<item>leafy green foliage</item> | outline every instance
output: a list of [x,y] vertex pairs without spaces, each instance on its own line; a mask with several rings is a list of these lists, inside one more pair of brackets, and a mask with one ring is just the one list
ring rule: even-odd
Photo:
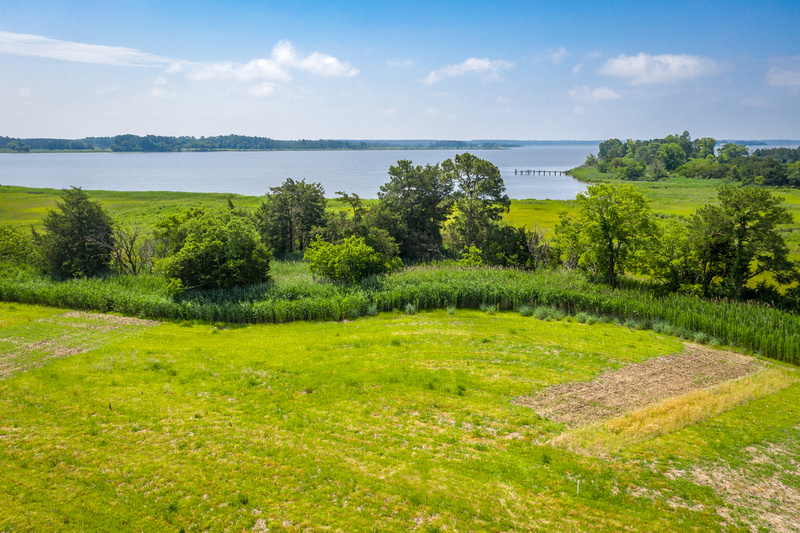
[[570,254],[577,256],[578,264],[595,271],[612,287],[616,286],[618,277],[629,268],[637,250],[645,247],[657,235],[657,228],[653,220],[648,202],[638,190],[629,185],[620,185],[600,184],[588,186],[586,194],[579,194],[576,199],[578,206],[578,219],[575,223],[565,216],[556,230],[561,246]]
[[282,185],[270,188],[270,192],[256,213],[257,224],[263,240],[277,256],[282,256],[287,253],[302,252],[307,248],[319,227],[325,224],[326,201],[323,187],[318,183],[306,183],[305,180],[297,181],[288,178]]
[[454,223],[458,236],[457,249],[477,244],[479,247],[483,244],[481,232],[485,238],[486,231],[492,223],[498,221],[503,213],[508,211],[511,201],[505,193],[505,187],[499,169],[494,165],[469,153],[455,155],[454,160],[449,159],[442,162],[442,169],[457,186],[455,194],[455,205],[458,212]]
[[350,237],[344,239],[340,244],[334,244],[318,239],[312,242],[305,253],[304,258],[309,264],[309,268],[315,274],[335,281],[356,283],[368,276],[381,274],[400,266],[400,259],[387,257],[375,251],[375,249],[367,245],[362,237]]
[[450,176],[442,172],[438,165],[414,166],[409,160],[401,160],[389,169],[390,181],[380,187],[377,222],[379,226],[388,231],[400,245],[400,252],[403,257],[413,260],[428,260],[443,257],[441,230],[451,211],[453,185]]
[[25,263],[33,260],[35,255],[34,243],[32,236],[21,231],[9,225],[0,225],[0,261],[20,262]]
[[99,203],[90,200],[84,191],[79,188],[74,188],[62,190],[61,200],[56,204],[56,210],[49,211],[43,222],[46,233],[37,237],[41,264],[44,271],[57,277],[66,278],[101,275],[109,271],[114,241],[112,220]]
[[183,245],[177,253],[163,260],[161,265],[166,277],[180,279],[184,288],[188,290],[220,288],[229,289],[233,287],[261,283],[269,280],[269,269],[271,254],[261,241],[255,226],[251,220],[227,210],[207,213],[187,220],[182,226],[181,230],[186,236]]

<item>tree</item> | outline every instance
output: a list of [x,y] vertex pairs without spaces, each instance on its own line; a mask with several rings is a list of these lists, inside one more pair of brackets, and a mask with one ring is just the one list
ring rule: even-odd
[[442,163],[442,168],[446,175],[459,187],[455,194],[455,203],[458,213],[456,222],[461,229],[463,246],[468,247],[479,243],[478,235],[480,228],[487,229],[490,224],[500,219],[503,212],[507,212],[510,206],[510,200],[505,193],[505,187],[499,169],[488,161],[479,158],[469,153],[455,155],[455,161],[448,159]]
[[163,260],[161,265],[167,277],[181,280],[182,286],[187,289],[229,289],[236,286],[241,286],[266,282],[269,278],[269,270],[271,254],[262,241],[254,224],[250,219],[239,215],[230,210],[211,212],[189,219],[183,224],[186,237],[182,246],[177,253]]
[[666,143],[660,147],[656,155],[664,164],[665,168],[668,172],[674,170],[683,164],[687,159],[684,151],[678,143]]
[[784,199],[772,196],[768,190],[755,187],[734,187],[723,185],[718,191],[719,205],[706,205],[693,215],[689,224],[690,237],[699,260],[703,287],[706,295],[715,278],[721,281],[724,294],[736,298],[744,298],[747,284],[754,278],[765,273],[771,273],[779,283],[789,283],[797,276],[796,265],[788,260],[788,249],[778,229],[778,225],[792,223],[792,218],[787,209],[780,205]]
[[442,256],[442,239],[441,230],[451,211],[453,186],[451,176],[442,172],[438,165],[415,166],[409,160],[401,160],[389,169],[390,181],[380,187],[378,209],[383,212],[383,219],[391,222],[389,227],[384,227],[395,239],[399,245],[402,257],[414,260],[428,260]]
[[621,185],[600,184],[589,186],[586,193],[578,194],[576,198],[578,206],[579,218],[575,223],[564,217],[556,230],[563,248],[576,247],[579,254],[579,265],[594,268],[612,288],[617,286],[618,278],[631,264],[636,251],[644,247],[657,236],[657,231],[648,202],[638,190],[630,185]]
[[263,239],[272,249],[276,256],[305,250],[313,238],[314,229],[324,224],[326,203],[323,187],[318,183],[305,183],[305,179],[297,182],[289,178],[280,186],[272,187],[256,213],[258,227]]
[[56,203],[56,210],[50,210],[44,218],[43,225],[47,233],[35,236],[39,244],[41,263],[44,271],[52,275],[63,278],[96,276],[106,273],[109,269],[112,259],[112,253],[108,246],[98,244],[101,242],[114,244],[112,220],[99,203],[90,200],[83,190],[74,187],[62,191],[61,199]]

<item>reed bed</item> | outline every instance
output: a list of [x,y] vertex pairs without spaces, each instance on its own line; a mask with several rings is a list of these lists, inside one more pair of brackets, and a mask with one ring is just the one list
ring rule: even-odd
[[415,266],[383,277],[370,279],[357,286],[331,283],[313,279],[302,263],[275,268],[278,273],[272,283],[228,291],[209,291],[171,298],[166,291],[166,280],[153,276],[120,276],[103,279],[85,279],[57,282],[39,276],[31,269],[6,265],[0,271],[0,300],[104,312],[113,312],[145,318],[240,323],[279,323],[306,320],[335,320],[352,319],[379,311],[404,311],[410,304],[415,310],[469,308],[534,310],[538,307],[549,307],[585,320],[587,316],[611,317],[632,327],[649,329],[690,339],[741,347],[774,359],[800,365],[800,317],[765,305],[721,300],[713,301],[677,294],[662,296],[640,289],[614,289],[590,283],[579,273],[561,270],[524,271],[484,267],[463,267],[450,263]]

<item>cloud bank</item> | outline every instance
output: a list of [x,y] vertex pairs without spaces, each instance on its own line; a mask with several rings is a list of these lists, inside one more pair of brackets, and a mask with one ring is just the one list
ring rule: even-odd
[[699,56],[683,54],[674,54],[652,55],[640,53],[635,56],[620,55],[616,58],[610,59],[597,71],[601,74],[616,76],[627,79],[631,84],[644,84],[675,83],[687,79],[694,78],[715,73],[719,68],[716,62],[711,59]]
[[619,93],[608,87],[601,87],[593,89],[585,86],[577,87],[569,91],[568,92],[569,97],[575,100],[589,102],[596,101],[620,99],[622,97]]

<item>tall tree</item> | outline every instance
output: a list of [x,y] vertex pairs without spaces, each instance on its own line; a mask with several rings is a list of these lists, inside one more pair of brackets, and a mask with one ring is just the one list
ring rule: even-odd
[[325,215],[326,201],[323,187],[318,183],[306,183],[305,180],[296,181],[289,178],[280,186],[271,188],[256,213],[257,223],[263,239],[272,249],[276,256],[305,250],[312,240],[314,229],[325,224]]
[[112,251],[109,247],[98,243],[114,243],[112,220],[99,203],[91,200],[81,188],[73,187],[62,191],[61,199],[56,203],[56,209],[48,212],[42,223],[47,233],[35,236],[40,246],[40,255],[43,269],[48,273],[61,278],[96,276],[108,272],[112,259]]
[[451,177],[441,171],[439,165],[414,166],[411,161],[401,160],[389,169],[390,181],[380,187],[378,209],[383,212],[383,216],[377,219],[392,221],[392,227],[385,227],[399,244],[402,257],[410,259],[432,259],[442,255],[442,241],[441,230],[451,211],[453,186]]
[[779,283],[787,283],[797,276],[796,266],[788,258],[788,249],[778,229],[778,225],[791,223],[792,218],[787,209],[781,205],[784,199],[772,196],[768,190],[756,187],[733,187],[725,185],[718,190],[719,205],[706,205],[690,218],[690,239],[696,244],[695,249],[700,261],[704,290],[707,294],[715,277],[721,280],[725,295],[742,299],[749,281],[762,274],[771,273]]
[[465,247],[474,246],[478,241],[480,227],[486,228],[492,223],[500,219],[503,212],[507,212],[510,206],[510,199],[505,193],[505,186],[499,170],[494,164],[468,153],[455,155],[454,160],[448,159],[442,163],[442,169],[446,174],[457,186],[457,190],[454,195],[456,200],[455,204],[458,211],[458,221],[463,227],[462,241]]
[[578,194],[576,198],[579,216],[575,223],[564,217],[556,230],[563,248],[578,249],[580,265],[596,269],[609,285],[613,287],[617,286],[619,277],[631,264],[636,252],[649,244],[658,234],[647,199],[632,185],[597,184],[588,187],[586,193]]

